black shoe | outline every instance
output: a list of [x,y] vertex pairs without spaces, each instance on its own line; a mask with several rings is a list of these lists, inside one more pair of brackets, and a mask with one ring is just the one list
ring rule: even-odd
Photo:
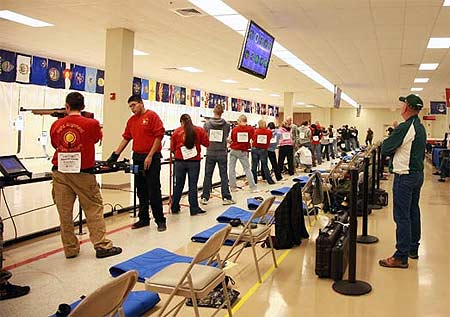
[[416,252],[410,252],[408,256],[410,259],[418,259],[419,257],[418,253]]
[[174,214],[180,214],[180,210],[179,209],[177,210],[171,210],[171,213]]
[[434,175],[440,175],[442,174],[438,171],[437,171],[432,174]]
[[445,179],[440,179],[442,178],[438,179],[439,182],[445,182]]
[[10,279],[12,275],[12,273],[6,270],[1,270],[0,273],[0,280],[6,281]]
[[144,222],[140,220],[139,221],[133,224],[131,228],[132,229],[138,229],[144,227],[149,226],[149,222]]
[[72,259],[77,257],[78,255],[78,253],[73,255],[67,256],[66,255],[66,259]]
[[157,226],[157,231],[159,232],[163,232],[167,230],[167,228],[166,223],[158,223]]
[[122,253],[122,249],[119,247],[112,247],[109,249],[97,249],[96,252],[96,257],[99,258],[104,258],[117,255],[121,253]]
[[11,299],[19,297],[26,295],[30,292],[30,287],[28,286],[20,286],[8,283],[4,285],[0,286],[0,300],[4,300]]
[[198,209],[198,210],[194,212],[190,212],[191,217],[192,216],[206,214],[206,211],[201,209]]

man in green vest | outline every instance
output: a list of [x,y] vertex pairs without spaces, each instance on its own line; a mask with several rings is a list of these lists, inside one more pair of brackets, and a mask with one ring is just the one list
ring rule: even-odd
[[420,97],[411,94],[406,97],[400,97],[401,105],[401,115],[405,121],[401,123],[394,129],[392,133],[383,143],[381,149],[383,155],[392,156],[390,170],[394,173],[393,192],[393,208],[394,220],[396,224],[396,252],[390,257],[379,261],[380,266],[391,268],[408,268],[408,258],[414,259],[418,259],[418,251],[421,234],[420,209],[419,204],[420,192],[423,182],[423,175],[426,138],[426,132],[424,127],[421,123],[418,115],[423,106],[423,102]]

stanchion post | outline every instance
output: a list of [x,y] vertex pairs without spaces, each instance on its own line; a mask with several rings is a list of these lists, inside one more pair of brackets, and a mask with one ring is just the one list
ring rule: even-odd
[[376,204],[375,197],[375,193],[376,173],[376,167],[377,169],[376,162],[376,155],[377,155],[376,151],[373,150],[371,154],[372,162],[372,172],[371,187],[371,191],[370,208],[373,209],[380,209],[383,207],[380,205]]
[[137,191],[136,178],[136,174],[134,172],[134,168],[133,171],[133,218],[136,218],[137,208]]
[[332,287],[337,292],[344,295],[357,296],[369,293],[372,289],[371,285],[363,281],[356,280],[356,244],[357,222],[357,217],[356,213],[357,209],[358,181],[358,169],[353,168],[350,170],[351,180],[350,213],[350,221],[349,258],[349,263],[348,280],[341,280],[334,283]]
[[368,191],[369,171],[370,157],[364,157],[363,166],[364,171],[363,174],[363,215],[362,220],[363,218],[362,227],[362,235],[359,235],[356,240],[359,243],[369,244],[378,242],[380,240],[374,236],[368,235]]
[[376,187],[378,189],[380,189],[380,180],[382,176],[383,171],[382,170],[381,150],[381,146],[379,145],[377,148],[377,170]]

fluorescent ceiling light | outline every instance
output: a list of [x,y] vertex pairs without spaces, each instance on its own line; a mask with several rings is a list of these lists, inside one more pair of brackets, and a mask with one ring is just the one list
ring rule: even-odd
[[262,89],[260,88],[249,88],[249,90],[254,91],[262,91]]
[[450,37],[442,37],[438,38],[430,38],[429,42],[428,43],[427,48],[446,49],[450,48]]
[[271,97],[280,97],[280,95],[275,93],[270,94]]
[[443,4],[443,6],[450,6],[450,0],[445,0]]
[[[232,8],[220,0],[187,0],[208,14],[214,17],[238,33],[244,35],[249,21]],[[321,75],[280,44],[275,41],[272,49],[273,54],[291,66],[295,69],[322,86],[330,92],[334,93],[334,85]],[[357,102],[343,92],[341,98],[352,106],[356,108],[358,107]]]
[[423,89],[424,88],[414,87],[410,89],[412,90],[410,91],[422,91]]
[[187,0],[190,2],[195,5],[208,14],[212,16],[225,15],[229,15],[238,14],[237,12],[222,1],[218,0]]
[[229,15],[215,16],[215,18],[229,27],[234,30],[244,32],[244,35],[248,24],[248,20],[242,16],[238,14],[233,14],[235,15]]
[[230,79],[224,79],[220,81],[222,81],[222,82],[231,84],[238,83],[237,81]]
[[52,26],[54,25],[40,20],[39,20],[23,15],[17,13],[12,11],[6,10],[0,10],[0,18],[1,18],[12,21],[18,23],[33,27],[43,27]]
[[429,79],[430,78],[415,78],[414,81],[414,83],[428,83]]
[[183,67],[177,67],[178,70],[181,70],[193,73],[197,73],[202,72],[204,71],[190,66],[185,66]]
[[424,64],[420,64],[419,69],[420,70],[436,70],[439,64],[437,63],[422,63]]
[[150,54],[136,49],[133,49],[133,55],[136,56],[146,56]]
[[305,103],[303,102],[296,102],[297,105],[305,105]]
[[312,105],[307,105],[304,107],[309,108],[314,108],[314,106]]

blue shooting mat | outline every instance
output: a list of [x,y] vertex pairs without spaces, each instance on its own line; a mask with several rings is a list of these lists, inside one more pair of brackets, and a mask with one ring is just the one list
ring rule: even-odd
[[[220,223],[199,233],[198,233],[191,237],[191,241],[195,242],[204,243],[215,233],[228,225],[224,223]],[[234,240],[227,239],[226,241],[225,239],[224,245],[228,245],[229,246],[233,245],[234,241]]]
[[[215,219],[220,223],[228,223],[233,219],[238,218],[240,219],[242,223],[244,223],[248,222],[253,214],[254,213],[238,207],[232,206],[231,206]],[[257,219],[254,219],[255,224],[257,221]]]
[[130,270],[136,270],[138,273],[138,282],[144,282],[146,278],[149,278],[168,266],[174,263],[189,263],[192,261],[192,257],[182,256],[160,248],[154,249],[123,262],[110,267],[109,271],[112,276],[116,277]]
[[303,175],[304,176],[300,176],[293,178],[294,183],[295,182],[299,182],[301,185],[302,188],[308,181],[309,180],[309,176]]
[[286,194],[291,188],[292,187],[280,187],[282,188],[275,189],[270,191],[271,194],[277,196],[282,196]]
[[[123,305],[123,310],[126,317],[141,317],[145,313],[154,307],[160,300],[159,294],[153,292],[147,291],[132,291],[128,296]],[[83,300],[80,299],[71,304],[70,305],[72,312],[77,305]],[[56,317],[56,314],[55,314],[49,317]],[[116,317],[119,315],[117,314],[114,316]]]
[[[247,198],[247,205],[249,210],[256,210],[262,202],[261,201],[254,198]],[[274,201],[273,204],[280,204],[280,201]]]

